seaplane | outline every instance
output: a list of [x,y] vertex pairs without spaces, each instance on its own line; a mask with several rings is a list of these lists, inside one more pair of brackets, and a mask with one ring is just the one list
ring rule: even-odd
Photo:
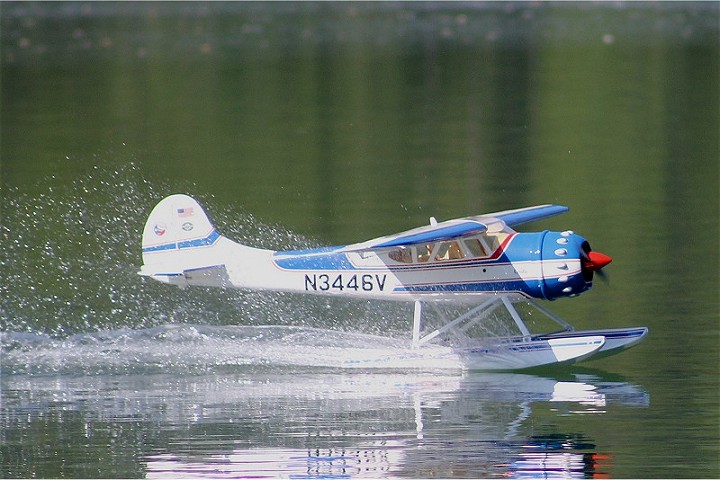
[[[428,224],[406,231],[353,244],[309,249],[277,251],[240,244],[220,234],[201,205],[193,197],[176,193],[161,200],[150,213],[142,234],[142,264],[139,275],[182,288],[193,286],[289,292],[411,302],[414,307],[406,344],[391,365],[426,365],[428,357],[439,367],[460,357],[462,368],[470,370],[513,370],[560,363],[569,363],[615,354],[640,342],[648,333],[646,326],[578,331],[538,302],[578,296],[592,287],[593,281],[613,259],[605,254],[592,250],[588,241],[572,231],[517,232],[512,227],[565,213],[569,207],[548,204],[438,222],[432,216]],[[368,366],[383,364],[383,358],[365,359]],[[442,306],[449,303],[457,306],[450,315]],[[355,366],[364,362],[354,358]]]

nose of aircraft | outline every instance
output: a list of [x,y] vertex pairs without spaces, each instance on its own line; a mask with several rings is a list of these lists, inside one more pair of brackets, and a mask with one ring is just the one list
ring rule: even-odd
[[[546,299],[550,299],[578,295],[592,287],[594,274],[607,279],[603,268],[612,262],[612,258],[605,254],[592,250],[588,241],[571,231],[563,232],[545,232],[542,242],[543,280],[541,284],[541,296]],[[574,274],[570,274],[571,264],[575,268],[580,267],[580,273],[576,269]]]
[[594,272],[601,269],[611,262],[612,262],[612,258],[609,256],[599,252],[595,251],[589,251],[583,259],[582,263],[583,269],[590,272]]

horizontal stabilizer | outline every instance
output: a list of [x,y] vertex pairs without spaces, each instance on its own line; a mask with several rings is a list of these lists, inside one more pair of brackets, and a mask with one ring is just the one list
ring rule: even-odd
[[139,274],[151,277],[159,281],[182,287],[189,286],[228,287],[230,283],[227,271],[225,265],[214,265],[211,266],[187,269],[179,272],[174,272],[167,269],[163,269],[155,271],[150,271],[147,267],[143,267]]
[[214,265],[216,266],[211,266],[186,270],[183,271],[184,276],[189,285],[200,286],[207,286],[226,287],[230,285],[227,271],[225,265]]

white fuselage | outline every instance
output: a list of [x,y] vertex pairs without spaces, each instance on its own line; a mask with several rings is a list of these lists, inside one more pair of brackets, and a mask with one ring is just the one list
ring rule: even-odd
[[[424,298],[436,299],[480,296],[498,292],[517,292],[530,296],[539,296],[534,293],[545,280],[581,274],[580,260],[564,258],[543,260],[539,254],[527,255],[523,258],[509,259],[507,252],[512,251],[514,239],[519,234],[507,235],[503,243],[483,257],[474,256],[463,247],[457,258],[439,257],[437,245],[424,260],[415,251],[403,262],[393,255],[393,250],[377,252],[336,252],[332,249],[280,252],[243,246],[221,236],[211,245],[194,245],[184,248],[178,245],[178,250],[182,250],[183,266],[181,270],[156,268],[150,275],[156,279],[180,286],[205,286],[349,296],[367,298],[409,300]],[[145,263],[152,264],[153,251],[147,251]],[[158,254],[167,255],[166,249]]]

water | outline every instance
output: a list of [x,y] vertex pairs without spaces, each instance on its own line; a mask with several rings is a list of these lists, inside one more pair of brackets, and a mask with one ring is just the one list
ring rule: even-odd
[[[516,374],[443,375],[416,373],[358,373],[254,368],[227,373],[117,375],[12,376],[5,384],[5,398],[14,405],[6,441],[13,446],[31,437],[38,442],[21,450],[5,448],[6,473],[34,476],[58,475],[87,477],[270,476],[413,476],[497,476],[550,470],[549,464],[570,476],[607,472],[613,457],[584,433],[562,430],[551,424],[557,415],[605,415],[607,410],[632,411],[648,407],[648,394],[641,387],[616,379],[603,379],[591,374],[576,374],[558,378]],[[537,407],[554,409],[536,415]],[[28,462],[26,469],[18,468],[23,461]],[[88,457],[104,460],[87,462]],[[530,418],[539,423],[528,426]]]
[[[0,286],[1,347],[0,462],[4,477],[280,476],[457,477],[534,476],[719,477],[718,328],[718,6],[714,4],[239,4],[1,3],[2,68]],[[528,228],[574,229],[612,257],[609,285],[600,283],[583,297],[546,305],[579,328],[648,325],[651,334],[642,344],[615,357],[561,369],[493,374],[435,367],[432,353],[414,369],[336,368],[338,361],[402,351],[408,336],[412,306],[263,293],[171,288],[139,278],[141,228],[152,206],[164,195],[184,191],[201,199],[224,235],[265,248],[300,248],[359,241],[424,224],[430,215],[443,219],[547,202],[569,204],[571,212]]]

